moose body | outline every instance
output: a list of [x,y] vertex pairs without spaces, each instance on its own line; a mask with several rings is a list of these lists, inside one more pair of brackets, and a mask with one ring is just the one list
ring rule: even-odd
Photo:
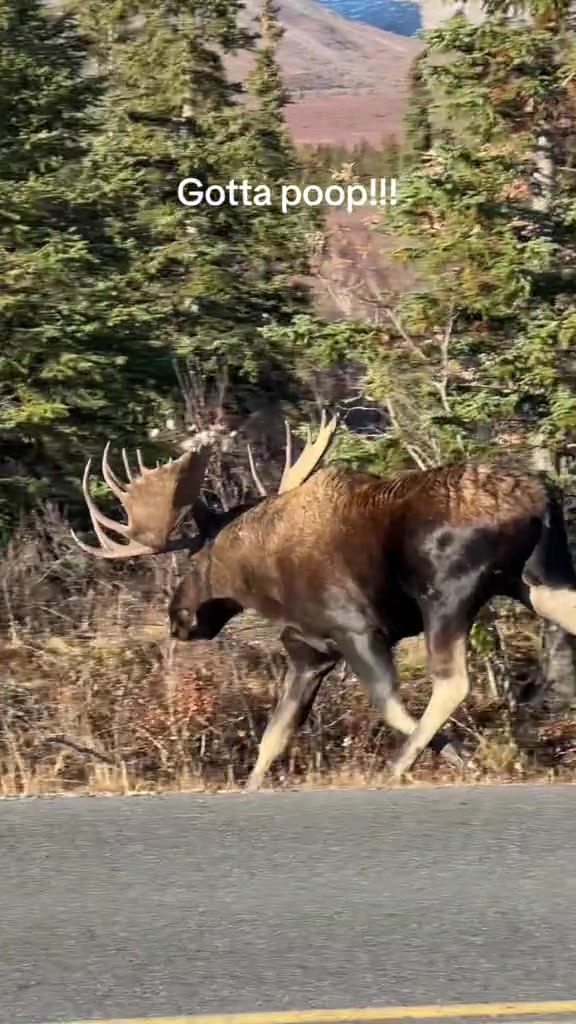
[[[540,475],[498,465],[465,463],[403,473],[391,479],[329,466],[310,475],[329,439],[325,432],[312,460],[309,445],[290,473],[280,493],[225,513],[208,513],[192,487],[187,496],[200,532],[191,570],[179,583],[169,604],[170,633],[184,642],[215,637],[232,617],[250,608],[282,627],[282,639],[290,661],[284,692],[263,735],[248,788],[259,788],[270,765],[308,715],[324,677],[344,658],[389,725],[407,738],[391,770],[396,778],[407,772],[427,745],[455,764],[460,756],[442,729],[469,692],[466,656],[468,633],[480,609],[494,596],[507,596],[576,634],[576,577],[568,549],[560,497],[550,482]],[[427,708],[418,723],[402,703],[394,663],[394,647],[400,640],[424,632],[433,687]],[[121,528],[131,540],[137,536],[130,524]],[[160,545],[156,537],[156,550],[167,550],[166,538]],[[108,557],[121,557],[117,543]]]

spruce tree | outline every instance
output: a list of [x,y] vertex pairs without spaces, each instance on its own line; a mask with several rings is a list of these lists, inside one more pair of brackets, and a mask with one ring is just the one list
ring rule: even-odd
[[280,199],[282,186],[300,183],[302,167],[285,119],[285,108],[292,99],[284,84],[278,60],[278,49],[284,34],[277,5],[271,0],[263,0],[258,19],[258,43],[252,67],[246,81],[246,100],[239,117],[242,145],[233,151],[233,160],[239,162],[238,174],[256,184],[268,186],[271,198],[270,205],[246,208],[243,228],[245,232],[246,262],[242,276],[243,286],[258,304],[255,310],[258,331],[254,340],[266,357],[267,374],[260,376],[260,385],[271,397],[296,396],[291,378],[293,350],[282,347],[276,349],[271,345],[270,336],[260,330],[274,324],[286,325],[309,309],[311,304],[307,281],[311,273],[310,258],[315,233],[322,230],[325,212],[318,206],[297,205],[282,211]]
[[[236,400],[276,379],[282,360],[258,334],[261,324],[286,319],[307,300],[297,277],[304,267],[304,241],[294,236],[295,217],[283,219],[276,206],[244,205],[238,198],[210,204],[205,197],[207,189],[247,179],[251,185],[264,183],[267,176],[277,177],[288,148],[281,150],[281,129],[273,146],[272,113],[268,114],[268,134],[262,121],[262,101],[255,112],[242,102],[241,88],[226,77],[224,58],[240,49],[252,49],[253,35],[237,26],[241,4],[233,0],[212,7],[201,0],[145,0],[111,5],[105,0],[69,0],[108,77],[106,128],[97,140],[92,157],[93,173],[105,182],[118,207],[118,231],[141,256],[138,287],[146,288],[168,312],[164,339],[178,359],[201,371],[207,385],[224,371]],[[179,203],[178,186],[184,178],[197,179],[204,200],[191,208]]]
[[49,13],[38,0],[0,0],[0,275],[3,281],[0,308],[0,438],[2,445],[0,493],[2,519],[8,526],[22,509],[45,497],[64,498],[75,494],[83,462],[107,437],[139,437],[158,406],[159,396],[172,388],[172,366],[156,341],[158,316],[149,303],[133,292],[131,253],[118,237],[98,180],[87,180],[82,165],[98,124],[97,110],[102,91],[101,81],[85,74],[90,52],[71,17]]
[[[372,364],[373,392],[403,412],[397,437],[405,452],[431,463],[458,454],[489,454],[499,450],[554,473],[576,432],[576,398],[574,390],[576,363],[576,241],[574,233],[574,184],[566,160],[566,122],[572,108],[569,62],[575,39],[567,5],[525,4],[524,19],[513,18],[511,4],[495,0],[484,23],[473,26],[460,14],[425,36],[429,56],[423,68],[426,87],[435,99],[434,117],[443,134],[403,180],[394,226],[409,242],[400,254],[417,268],[420,281],[397,310],[398,344]],[[571,639],[564,636],[546,639],[548,677],[558,693],[576,695]],[[419,414],[416,423],[410,413],[417,395]]]
[[405,169],[415,166],[432,146],[432,130],[431,117],[432,97],[429,90],[426,86],[423,70],[427,55],[425,51],[415,57],[410,67],[408,85],[409,89],[407,109],[404,120],[404,131],[403,164]]
[[[288,141],[284,116],[284,110],[291,98],[284,84],[278,61],[278,48],[285,32],[279,20],[279,9],[273,0],[263,0],[258,20],[259,24],[259,44],[255,57],[254,64],[247,81],[249,91],[258,101],[256,122],[261,131],[267,130],[271,139],[264,140],[270,143],[274,138],[276,145],[269,147],[281,152],[285,158],[288,149],[293,150]],[[283,162],[278,169],[281,175],[287,169]]]
[[426,36],[428,51],[437,58],[425,65],[426,84],[435,97],[435,114],[443,123],[443,136],[403,180],[393,225],[409,242],[398,254],[416,267],[420,283],[397,309],[411,344],[400,347],[397,358],[425,390],[423,426],[435,428],[443,454],[489,450],[495,442],[529,449],[545,443],[560,449],[576,424],[576,403],[571,384],[574,350],[575,241],[572,227],[573,203],[560,174],[546,208],[538,202],[542,124],[560,123],[568,98],[557,48],[559,25],[538,29],[495,14],[476,27],[460,14]]

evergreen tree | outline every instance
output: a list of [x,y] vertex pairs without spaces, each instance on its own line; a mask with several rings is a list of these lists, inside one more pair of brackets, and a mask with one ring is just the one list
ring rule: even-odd
[[[274,148],[284,156],[291,148],[287,136],[284,118],[284,110],[290,99],[289,93],[284,85],[277,58],[278,48],[284,34],[284,30],[279,20],[279,9],[273,0],[263,0],[259,18],[259,44],[252,69],[248,77],[248,90],[258,101],[256,123],[260,131],[266,131],[275,144]],[[282,164],[278,169],[281,174],[285,172],[286,167]]]
[[50,14],[38,0],[0,0],[0,275],[3,283],[0,305],[0,438],[2,445],[0,493],[2,519],[9,525],[20,509],[47,495],[58,498],[74,494],[81,466],[93,446],[122,434],[125,441],[141,433],[163,394],[173,385],[172,366],[155,340],[157,314],[133,292],[131,255],[106,222],[106,200],[97,180],[89,181],[82,175],[82,162],[97,124],[96,109],[102,82],[85,74],[89,51],[70,17]]
[[[255,112],[240,102],[240,88],[226,79],[224,56],[252,46],[252,35],[237,26],[241,3],[231,0],[212,6],[198,0],[139,0],[111,5],[105,0],[69,0],[108,74],[107,122],[92,155],[92,172],[104,181],[117,202],[119,231],[141,252],[140,281],[172,315],[167,321],[165,341],[180,360],[200,369],[206,382],[226,371],[233,397],[242,403],[244,394],[277,379],[281,361],[257,333],[263,322],[286,320],[308,300],[297,278],[304,268],[305,237],[294,233],[295,217],[283,217],[276,206],[246,205],[236,196],[207,199],[206,191],[247,179],[251,185],[279,179],[283,162],[293,156],[280,124],[273,126],[275,102],[266,106],[260,94]],[[198,205],[187,207],[178,202],[178,185],[185,178],[197,179]],[[257,89],[266,94],[266,80]]]
[[404,330],[412,339],[396,355],[427,393],[423,429],[436,428],[443,456],[458,450],[483,451],[496,442],[534,448],[543,442],[560,448],[576,425],[576,402],[571,383],[576,325],[572,305],[576,278],[574,268],[573,201],[559,181],[545,208],[538,201],[542,124],[561,123],[562,110],[568,99],[558,56],[558,24],[538,29],[494,15],[476,27],[459,15],[427,35],[428,48],[440,59],[426,64],[426,81],[444,118],[443,138],[403,181],[394,225],[410,242],[399,254],[418,268],[420,286],[398,307]]
[[410,67],[408,84],[409,90],[408,103],[404,121],[404,134],[403,161],[405,170],[415,166],[432,146],[432,129],[431,118],[432,96],[426,85],[423,70],[427,55],[425,51],[415,57]]
[[[442,125],[442,136],[403,182],[395,227],[410,242],[401,255],[417,265],[420,284],[398,309],[401,330],[391,353],[372,363],[373,392],[400,409],[396,435],[407,455],[429,463],[457,454],[489,453],[496,447],[552,472],[576,434],[575,360],[576,350],[576,242],[574,234],[574,184],[566,160],[566,122],[571,110],[569,58],[575,36],[567,5],[524,5],[525,20],[512,20],[511,4],[496,0],[485,23],[473,27],[461,14],[425,36],[432,59],[423,67],[426,85],[435,98],[435,120]],[[558,696],[576,695],[572,639],[547,630],[545,671]],[[411,412],[416,394],[420,410],[417,425]]]
[[[279,201],[283,184],[298,184],[303,171],[284,116],[290,96],[284,85],[278,61],[278,50],[284,31],[278,16],[278,9],[273,0],[263,0],[258,20],[259,39],[253,65],[246,81],[247,102],[240,117],[242,146],[234,152],[233,159],[239,161],[242,177],[270,188],[271,205],[246,208],[244,226],[248,257],[243,277],[245,287],[256,296],[260,293],[261,312],[258,319],[259,328],[275,323],[285,325],[310,307],[307,279],[311,273],[310,260],[313,233],[321,230],[324,220],[323,211],[318,207],[294,206],[283,212]],[[291,385],[291,351],[282,347],[276,351],[260,329],[257,342],[269,353],[267,375],[260,378],[260,388],[273,394],[297,396]],[[270,377],[271,357],[274,361],[275,371]]]

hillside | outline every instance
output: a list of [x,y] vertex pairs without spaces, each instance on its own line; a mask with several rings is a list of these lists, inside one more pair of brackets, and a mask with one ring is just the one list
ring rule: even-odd
[[[399,132],[406,101],[408,69],[421,44],[418,40],[404,37],[344,18],[316,0],[280,0],[279,7],[285,34],[281,47],[280,57],[286,83],[294,100],[286,115],[298,141],[356,141],[363,137],[376,141],[384,134]],[[234,76],[244,77],[251,60],[243,55],[229,62]],[[246,19],[249,24],[259,11],[259,0],[246,0]]]
[[[294,99],[286,115],[297,142],[348,142],[353,144],[363,138],[376,142],[384,135],[400,133],[406,103],[408,71],[411,61],[422,45],[418,40],[379,29],[336,13],[319,0],[279,0],[280,13],[285,32],[280,55],[286,84]],[[226,61],[233,77],[244,79],[252,57],[242,54]],[[252,29],[260,6],[260,0],[246,0],[244,22]],[[46,0],[46,4],[58,10],[62,0]]]
[[[279,0],[280,15],[285,31],[280,56],[286,84],[294,99],[287,112],[287,118],[297,142],[348,142],[352,145],[363,138],[376,143],[386,134],[400,134],[407,96],[407,80],[410,63],[422,44],[416,39],[386,31],[342,16],[318,0]],[[243,54],[227,61],[231,74],[240,79],[244,79],[252,58]],[[260,7],[260,0],[245,0],[245,22],[252,28]],[[46,0],[47,4],[58,10],[61,0]],[[356,19],[363,0],[356,0]],[[372,6],[381,0],[371,0]]]
[[[394,0],[322,0],[328,7],[347,18],[408,37],[413,36],[422,29],[426,30],[437,27],[440,23],[453,15],[458,6],[458,0]],[[476,23],[484,17],[480,0],[468,0],[466,7],[466,16]]]
[[[365,91],[389,91],[403,87],[410,61],[421,45],[416,41],[348,19],[329,9],[317,0],[279,0],[281,21],[286,31],[281,47],[281,57],[288,87],[294,92],[330,92],[346,93]],[[246,0],[246,19],[248,23],[257,16],[260,6],[259,0]]]
[[347,18],[408,37],[416,34],[422,27],[422,8],[426,4],[420,4],[412,0],[321,0],[326,6]]

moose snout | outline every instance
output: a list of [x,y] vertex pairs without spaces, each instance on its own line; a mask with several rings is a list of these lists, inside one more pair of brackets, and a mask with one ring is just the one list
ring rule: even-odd
[[189,627],[176,623],[172,623],[170,629],[170,635],[174,638],[183,641],[187,641],[193,638],[194,627]]
[[183,641],[188,641],[194,638],[197,628],[197,624],[193,615],[185,608],[170,610],[170,635],[174,638]]

